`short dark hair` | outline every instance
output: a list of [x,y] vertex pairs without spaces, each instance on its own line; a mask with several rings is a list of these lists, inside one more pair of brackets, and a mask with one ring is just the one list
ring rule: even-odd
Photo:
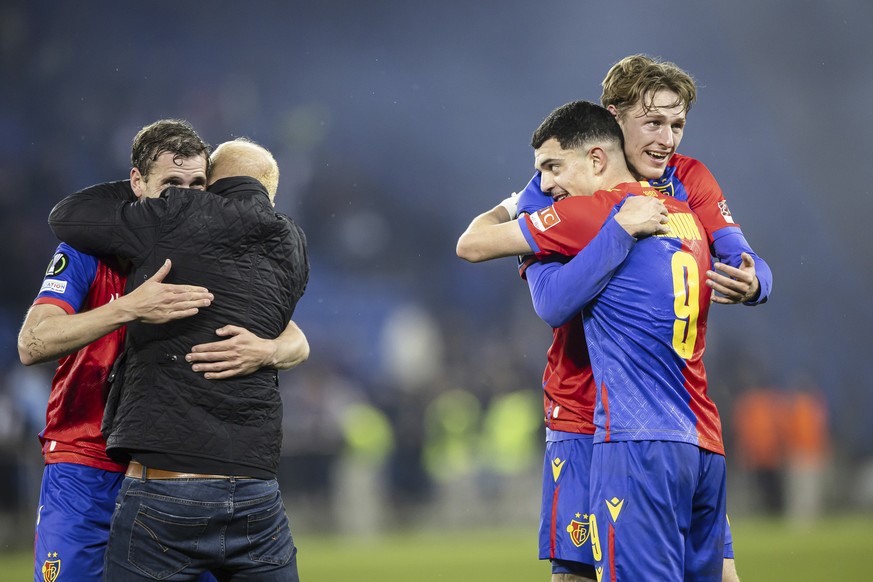
[[204,142],[187,121],[176,119],[163,119],[150,124],[142,128],[134,138],[131,151],[131,164],[144,176],[148,177],[153,164],[160,154],[167,152],[186,158],[200,156],[205,156],[208,170],[210,146]]
[[589,101],[575,101],[566,104],[556,109],[549,114],[532,135],[531,145],[535,150],[541,146],[550,139],[556,139],[563,149],[576,149],[593,142],[614,141],[623,149],[624,143],[622,131],[615,118],[609,111],[597,104]]

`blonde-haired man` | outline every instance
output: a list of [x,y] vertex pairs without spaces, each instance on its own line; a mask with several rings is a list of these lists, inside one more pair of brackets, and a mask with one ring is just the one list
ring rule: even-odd
[[[547,447],[544,463],[540,532],[540,558],[552,560],[553,581],[595,580],[587,516],[591,511],[579,501],[587,498],[589,467],[594,429],[593,418],[595,391],[580,311],[624,261],[629,250],[612,232],[600,232],[573,262],[574,269],[558,269],[561,264],[530,261],[526,274],[537,313],[555,329],[543,378]],[[616,118],[623,132],[626,162],[637,179],[647,179],[656,189],[687,202],[703,224],[719,262],[707,274],[714,302],[756,304],[766,302],[773,280],[768,266],[752,251],[732,217],[717,183],[702,163],[675,153],[684,133],[686,115],[697,97],[693,77],[674,64],[643,55],[630,55],[612,66],[604,79],[602,103]],[[541,189],[541,175],[537,173],[520,196],[513,195],[489,212],[473,220],[497,223],[514,218],[517,213],[532,213],[551,205],[554,200]],[[728,529],[724,569],[724,582],[737,581]],[[553,470],[560,463],[561,472]]]
[[264,186],[272,203],[278,190],[279,174],[279,166],[270,151],[247,138],[242,137],[220,144],[212,153],[210,159],[211,166],[209,176],[210,184],[224,178],[236,176],[249,176],[254,178]]

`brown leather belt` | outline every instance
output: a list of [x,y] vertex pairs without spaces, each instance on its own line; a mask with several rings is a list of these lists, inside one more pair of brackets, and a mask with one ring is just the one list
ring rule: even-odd
[[143,480],[161,480],[184,479],[251,479],[251,477],[236,475],[204,474],[197,473],[177,472],[147,467],[136,461],[131,461],[128,466],[125,476]]

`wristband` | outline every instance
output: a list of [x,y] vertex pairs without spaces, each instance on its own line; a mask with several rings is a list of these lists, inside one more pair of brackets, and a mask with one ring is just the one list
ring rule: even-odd
[[499,206],[502,206],[508,213],[511,221],[517,219],[517,210],[518,204],[519,194],[514,191],[511,195],[499,203]]

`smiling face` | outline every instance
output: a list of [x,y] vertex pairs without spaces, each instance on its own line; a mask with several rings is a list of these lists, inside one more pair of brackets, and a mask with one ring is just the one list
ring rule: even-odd
[[686,121],[686,105],[675,92],[661,88],[653,95],[647,94],[631,108],[619,110],[611,104],[608,109],[614,114],[623,132],[625,143],[625,155],[630,168],[638,178],[647,180],[660,178],[665,170],[669,159],[677,149],[682,138]]
[[165,188],[172,186],[202,190],[206,188],[206,180],[207,160],[205,155],[186,157],[166,151],[159,154],[151,165],[148,175],[143,175],[138,168],[134,167],[131,171],[131,186],[138,198],[157,198]]
[[535,150],[535,168],[541,172],[541,189],[556,201],[560,200],[569,196],[590,196],[599,189],[599,183],[595,174],[593,163],[589,160],[587,148],[564,149],[556,138],[551,138],[542,143],[540,147]]

